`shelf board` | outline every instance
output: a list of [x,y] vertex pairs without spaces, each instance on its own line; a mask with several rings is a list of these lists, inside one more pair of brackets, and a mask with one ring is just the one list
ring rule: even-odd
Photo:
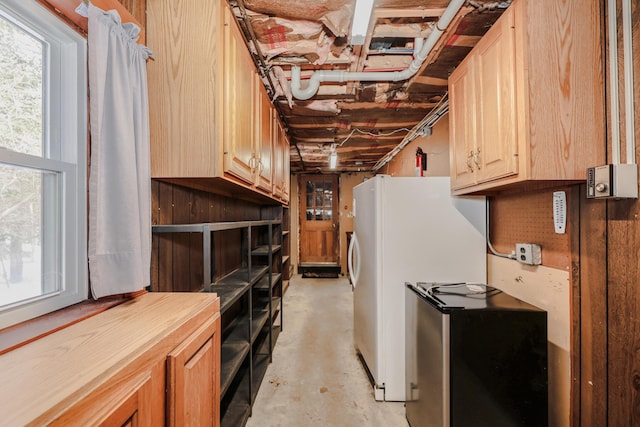
[[[223,415],[221,425],[235,427],[244,425],[246,419],[240,419],[241,409],[245,404],[250,414],[250,407],[248,403],[240,398],[244,396],[248,397],[250,392],[249,390],[250,380],[248,375],[243,377],[227,410]],[[251,402],[253,403],[265,375],[270,359],[268,354],[255,356],[253,362],[253,378],[251,382]],[[232,419],[235,423],[231,423]]]
[[[269,276],[267,275],[254,285],[254,288],[260,290],[264,291],[268,291],[269,287]],[[282,274],[280,273],[276,273],[272,274],[272,287],[274,287],[278,282],[282,276]]]
[[206,292],[211,292],[216,293],[220,298],[220,308],[221,314],[223,313],[243,295],[247,292],[250,287],[250,284],[240,282],[236,283],[222,283],[218,282],[217,284],[213,284]]
[[272,318],[272,322],[275,323],[282,310],[281,303],[281,299],[277,297],[273,297],[272,308],[272,313],[271,311]]
[[[251,407],[249,403],[245,401],[238,402],[232,401],[229,405],[225,412],[222,416],[220,425],[223,427],[236,427],[245,425],[249,417],[251,411]],[[236,396],[234,396],[234,401],[237,397],[239,400],[239,393],[236,393]]]
[[290,231],[288,230],[284,230],[282,233],[283,236],[286,236],[290,234]]
[[276,310],[281,303],[281,298],[276,296],[273,296],[272,299],[272,311],[276,311]]
[[281,329],[282,330],[280,325],[274,325],[272,329],[272,344],[274,349],[276,344],[276,343],[280,333],[281,333]]
[[223,222],[206,223],[186,224],[177,224],[155,225],[152,226],[152,232],[159,233],[192,232],[211,232],[262,226],[266,226],[270,224],[277,225],[281,224],[281,221],[262,220],[257,221],[245,221]]
[[274,325],[275,325],[278,318],[280,314],[281,313],[279,309],[272,311],[272,321]]
[[[262,297],[254,297],[254,308],[259,307],[262,309],[268,310],[269,305],[269,299],[267,295]],[[277,296],[272,296],[271,301],[271,306],[274,313],[278,309],[281,302],[281,298]]]
[[252,266],[251,271],[251,275],[249,275],[249,269],[246,267],[240,268],[234,271],[221,279],[212,286],[214,287],[219,285],[240,284],[255,284],[264,274],[268,272],[269,268],[268,266],[263,266],[260,265],[256,266]]
[[240,343],[228,343],[226,342],[221,345],[221,357],[220,380],[220,393],[222,398],[227,391],[250,349],[250,345],[246,342]]
[[[261,356],[269,356],[268,343],[268,336],[261,344],[257,351],[254,353]],[[280,325],[272,325],[272,352],[275,347],[278,338],[281,331]],[[254,358],[255,360],[255,355]]]
[[288,260],[289,262],[290,256],[288,255],[283,255],[282,260],[282,264],[285,264]]
[[[269,245],[261,245],[252,250],[251,254],[255,256],[268,256],[270,252],[269,251]],[[282,246],[280,245],[274,245],[276,244],[272,245],[271,254],[275,253],[280,250]]]
[[269,312],[266,310],[254,310],[253,313],[252,326],[252,330],[251,343],[253,344],[257,337],[269,318]]
[[251,398],[252,402],[254,402],[258,391],[263,380],[265,376],[268,366],[270,362],[270,358],[268,354],[260,354],[255,356],[254,360],[253,371],[252,394]]
[[236,317],[231,324],[227,327],[225,332],[223,332],[223,343],[244,343],[249,342],[247,338],[249,334],[249,318],[247,314],[240,316]]

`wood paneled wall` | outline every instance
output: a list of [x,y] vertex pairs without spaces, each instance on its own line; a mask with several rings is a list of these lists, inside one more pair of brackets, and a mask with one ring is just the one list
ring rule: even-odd
[[[152,180],[152,224],[186,224],[227,221],[241,221],[267,219],[277,219],[281,212],[281,207],[268,206],[264,207],[247,201],[191,189],[173,184]],[[201,233],[162,233],[153,235],[151,285],[153,291],[199,291],[205,283],[203,276],[202,237]],[[240,248],[244,238],[240,229],[213,233],[213,275],[215,280],[239,267],[241,263]]]
[[[593,356],[597,363],[596,368],[605,369],[602,373],[594,370],[595,376],[606,375],[606,390],[596,395],[590,413],[595,416],[600,414],[602,405],[607,408],[606,414],[608,426],[640,426],[640,340],[640,203],[636,200],[606,201],[606,226],[607,268],[606,295],[596,282],[593,291],[599,298],[589,309],[590,325],[598,337],[606,337],[606,354],[603,348],[595,350]],[[635,100],[635,131],[636,147],[635,156],[636,162],[640,161],[638,145],[640,141],[640,30],[640,0],[630,0],[632,9],[633,43],[634,87],[629,90]],[[618,54],[622,55],[621,27],[621,17],[619,16],[618,43],[619,49]],[[620,127],[623,140],[625,123],[628,119],[623,115]],[[599,257],[600,253],[592,250],[588,253],[594,257]],[[605,313],[602,304],[606,304],[606,318],[601,317]],[[601,361],[606,356],[606,367]],[[617,64],[623,64],[620,58]],[[624,88],[620,88],[622,96]]]
[[[637,200],[613,200],[609,201],[587,200],[582,198],[580,202],[579,266],[580,300],[574,300],[573,314],[578,321],[573,323],[580,334],[580,342],[576,344],[580,350],[580,369],[577,373],[580,386],[576,391],[573,426],[640,426],[640,319],[637,314],[640,310],[640,205]],[[632,10],[634,57],[634,88],[630,92],[635,100],[635,138],[640,141],[640,110],[638,106],[640,95],[640,36],[637,24],[640,20],[640,0],[631,0]],[[622,38],[619,26],[618,46],[621,55]],[[611,160],[611,143],[603,144],[603,149],[608,149]],[[626,119],[623,114],[619,129],[624,129],[624,123]],[[637,147],[635,154],[636,162],[640,160]],[[607,2],[601,1],[604,9]],[[625,88],[620,89],[621,96]]]
[[573,202],[569,186],[560,188],[492,197],[490,199],[490,231],[492,244],[497,251],[503,253],[511,253],[515,248],[515,243],[535,243],[540,245],[542,249],[542,265],[567,271],[570,269],[571,261],[570,236],[573,231],[573,224],[568,220],[566,234],[556,234],[554,230],[553,217],[553,191],[565,191],[567,198],[567,206]]
[[580,185],[581,196],[578,208],[579,215],[579,234],[574,237],[575,242],[574,247],[579,256],[579,262],[572,270],[572,332],[573,365],[572,410],[572,426],[602,426],[631,425],[622,423],[608,424],[607,395],[608,391],[607,354],[607,208],[606,202],[585,199],[586,185]]

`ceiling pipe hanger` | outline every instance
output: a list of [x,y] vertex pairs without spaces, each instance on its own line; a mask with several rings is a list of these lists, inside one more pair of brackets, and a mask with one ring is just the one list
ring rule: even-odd
[[402,81],[407,80],[416,74],[441,36],[450,24],[463,5],[465,4],[466,0],[452,0],[447,7],[420,49],[421,42],[416,43],[414,59],[408,67],[404,71],[386,72],[354,72],[330,70],[320,70],[316,71],[311,75],[305,88],[302,88],[301,81],[301,67],[293,65],[291,69],[291,87],[293,95],[296,99],[303,100],[307,100],[314,96],[317,92],[321,82],[373,81]]

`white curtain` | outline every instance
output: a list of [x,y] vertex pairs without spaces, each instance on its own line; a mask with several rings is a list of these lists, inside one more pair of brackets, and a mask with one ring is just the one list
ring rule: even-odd
[[146,61],[152,53],[145,47],[136,43],[141,29],[133,24],[124,24],[116,11],[104,11],[89,4],[88,38],[91,138],[91,155],[89,189],[89,233],[88,252],[91,286],[93,298],[138,291],[148,285],[150,278],[151,231],[149,124]]

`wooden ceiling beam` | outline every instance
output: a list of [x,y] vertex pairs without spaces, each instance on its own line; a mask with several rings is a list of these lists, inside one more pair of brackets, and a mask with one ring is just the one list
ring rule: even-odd
[[376,8],[374,11],[374,15],[376,19],[385,18],[439,18],[444,12],[446,8],[418,9],[410,9],[388,8]]
[[394,101],[386,103],[357,102],[342,101],[338,101],[338,107],[342,110],[363,110],[380,109],[381,111],[386,110],[422,109],[428,111],[438,104],[434,102],[430,103],[408,102],[404,101]]
[[482,36],[462,35],[456,35],[451,38],[448,44],[450,46],[467,47],[472,48],[478,43]]
[[[366,129],[388,129],[411,128],[416,125],[419,121],[412,121],[408,122],[402,122],[388,123],[378,122],[373,124],[369,122],[351,122],[351,129],[355,128]],[[306,123],[289,123],[289,128],[296,129],[307,129],[324,128],[331,127],[331,124],[325,124],[321,125]],[[334,127],[337,123],[333,125]]]
[[409,87],[413,82],[413,80],[419,76],[421,76],[427,66],[435,60],[444,46],[449,42],[449,40],[456,31],[462,19],[469,13],[476,9],[472,7],[462,7],[458,12],[432,49],[416,74],[409,82]]
[[442,86],[446,88],[448,85],[448,80],[439,78],[426,76],[422,76],[418,75],[412,81],[412,83],[437,86]]

